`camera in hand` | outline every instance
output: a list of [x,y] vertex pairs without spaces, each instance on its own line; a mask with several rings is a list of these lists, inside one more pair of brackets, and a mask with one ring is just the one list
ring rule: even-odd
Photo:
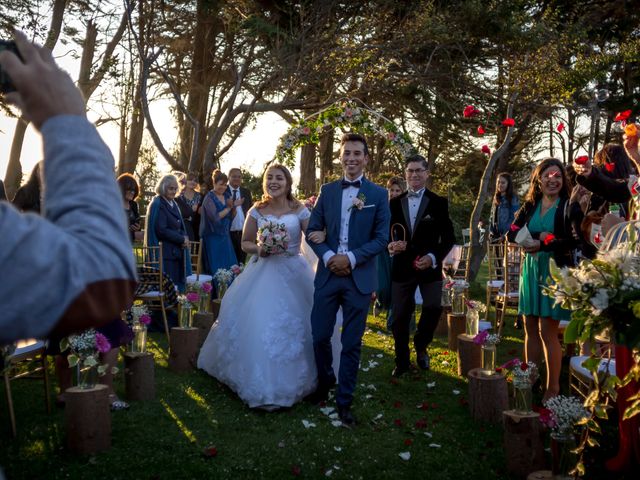
[[[11,92],[16,90],[7,72],[4,71],[0,65],[0,93],[6,93]],[[20,59],[21,57],[14,41],[0,40],[0,52],[6,50],[14,52]]]

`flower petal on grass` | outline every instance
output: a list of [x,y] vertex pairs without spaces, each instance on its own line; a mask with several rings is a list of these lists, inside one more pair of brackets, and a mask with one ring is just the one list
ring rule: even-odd
[[303,425],[305,429],[312,428],[312,427],[316,427],[316,424],[313,423],[308,421],[308,420],[303,419],[302,422]]
[[337,452],[341,452],[342,450],[342,448],[337,446],[334,446],[334,450]]
[[460,390],[455,389],[451,391],[453,392],[452,393],[455,395],[459,395],[461,393]]
[[441,445],[435,443],[431,443],[430,442],[429,447],[434,448],[441,448]]
[[400,458],[406,461],[410,460],[411,456],[410,452],[402,452],[400,453],[399,454]]
[[436,386],[436,382],[434,380],[433,382],[429,382],[426,384],[427,388],[434,388]]
[[342,426],[342,422],[339,420],[334,420],[331,422],[332,426],[336,427],[340,427]]

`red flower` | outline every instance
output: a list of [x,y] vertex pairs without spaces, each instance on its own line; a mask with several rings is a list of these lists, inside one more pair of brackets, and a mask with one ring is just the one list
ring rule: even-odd
[[514,224],[511,224],[510,227],[510,231],[515,232],[519,230],[520,230],[521,227],[518,226]]
[[445,351],[441,354],[446,355],[450,354],[449,353],[448,351]]
[[626,111],[619,112],[614,119],[614,122],[625,121],[631,116],[631,110],[624,110]]
[[419,270],[418,269],[417,263],[418,263],[420,259],[420,255],[419,255],[414,259],[413,263],[413,267],[415,270]]
[[431,409],[435,409],[437,408],[437,404],[436,403],[432,403],[431,405]]
[[477,132],[480,136],[481,135],[485,134],[485,130],[482,125],[479,125],[477,128]]
[[500,367],[496,367],[495,370],[496,373],[500,373],[502,372],[502,368]]
[[590,158],[586,155],[581,155],[583,156],[579,156],[574,160],[576,164],[581,165],[583,165],[587,163],[589,159]]
[[486,154],[489,155],[491,152],[490,148],[486,145],[484,145],[481,147],[481,151]]
[[395,419],[394,422],[395,425],[398,426],[402,426],[403,424],[402,420],[400,419]]
[[429,405],[428,402],[423,402],[420,407],[421,410],[427,410],[429,409]]
[[213,457],[217,456],[218,452],[216,447],[214,446],[207,446],[203,451],[203,455],[206,457]]
[[557,238],[551,233],[549,233],[545,238],[543,241],[544,245],[548,245]]
[[291,472],[293,476],[299,476],[301,473],[301,468],[297,465],[293,465],[291,468]]
[[416,429],[425,429],[427,426],[427,420],[425,419],[420,419],[416,421],[414,425]]
[[560,133],[562,133],[565,128],[565,127],[564,123],[561,122],[557,125],[556,130]]
[[390,379],[390,383],[394,385],[398,385],[399,384],[399,380],[395,377]]
[[512,118],[507,118],[501,122],[503,126],[512,127],[515,125],[515,120]]
[[527,363],[526,362],[522,362],[520,365],[520,369],[523,371],[527,371],[528,367],[529,368]]
[[401,408],[402,406],[402,402],[398,401],[396,401],[395,403],[394,401],[393,407],[396,408]]
[[413,444],[413,440],[411,439],[405,439],[404,441],[404,445],[407,446],[411,446]]
[[631,187],[630,192],[631,190],[632,195],[638,195],[639,192],[638,189],[639,186],[637,180],[636,183],[635,181]]
[[473,105],[469,105],[464,108],[463,113],[464,118],[470,118],[478,114],[479,112]]
[[615,169],[615,163],[605,163],[605,165],[604,165],[607,172],[612,173]]
[[597,232],[595,236],[594,237],[594,241],[597,245],[598,244],[602,243],[603,240],[600,232]]

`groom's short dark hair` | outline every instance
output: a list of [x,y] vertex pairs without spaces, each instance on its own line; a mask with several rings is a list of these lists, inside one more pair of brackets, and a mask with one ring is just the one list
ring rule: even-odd
[[364,146],[363,150],[365,155],[369,156],[369,151],[367,143],[365,137],[357,133],[347,132],[342,135],[340,142],[340,148],[342,148],[347,141],[354,141],[361,142]]
[[423,167],[423,168],[428,169],[428,163],[425,157],[421,155],[417,154],[416,154],[409,156],[405,161],[405,166],[406,166],[410,163],[421,163]]

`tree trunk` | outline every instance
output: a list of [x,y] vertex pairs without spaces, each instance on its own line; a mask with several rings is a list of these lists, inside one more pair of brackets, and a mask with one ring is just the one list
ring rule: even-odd
[[447,315],[448,331],[448,346],[449,350],[456,351],[458,350],[458,335],[464,334],[466,329],[466,316],[463,314],[456,314],[450,313]]
[[320,183],[322,184],[326,183],[333,170],[333,151],[335,131],[336,130],[332,129],[322,134],[320,138],[319,148],[320,166]]
[[300,160],[300,177],[299,190],[301,194],[306,198],[316,193],[316,145],[314,144],[309,144],[301,147]]
[[[20,117],[16,122],[16,127],[13,139],[8,163],[4,181],[7,198],[12,199],[20,185],[22,178],[22,171],[20,159],[25,132],[29,122]],[[52,51],[56,44],[60,34],[65,8],[68,0],[55,0],[51,21],[44,47]]]
[[483,374],[481,368],[473,369],[468,372],[469,386],[469,404],[471,415],[474,420],[495,423],[501,423],[503,413],[508,407],[508,390],[506,378],[501,374],[487,375]]
[[126,352],[124,355],[124,364],[125,390],[127,399],[134,401],[146,401],[153,400],[155,396],[155,374],[154,357],[152,353],[148,352],[143,353],[133,352]]
[[512,410],[503,411],[504,442],[507,472],[521,479],[533,471],[543,469],[545,465],[544,444],[544,436],[538,413],[519,414]]

